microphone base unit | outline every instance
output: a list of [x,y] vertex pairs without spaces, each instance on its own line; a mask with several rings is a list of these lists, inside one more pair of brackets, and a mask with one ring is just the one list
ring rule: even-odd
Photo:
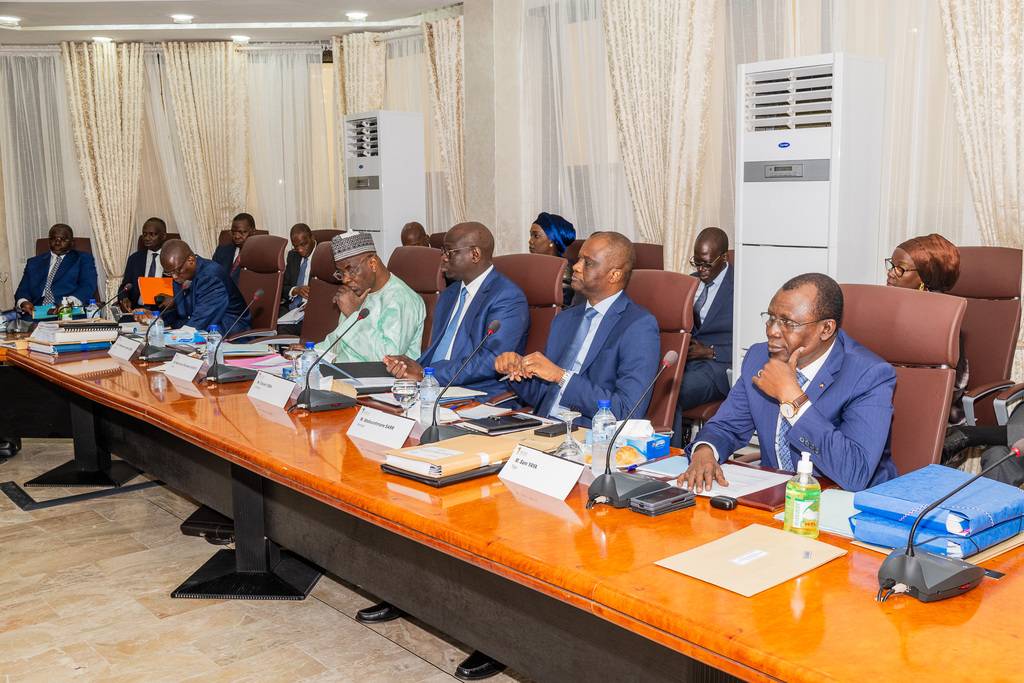
[[594,504],[604,503],[619,509],[628,507],[631,498],[664,489],[667,485],[663,482],[624,472],[614,472],[610,474],[601,474],[593,481],[588,490],[589,496],[587,507],[592,508]]
[[891,581],[908,587],[906,593],[923,602],[933,602],[957,596],[972,590],[980,583],[985,574],[985,569],[959,559],[947,557],[916,548],[913,556],[906,555],[906,548],[900,548],[893,551],[880,566],[878,573],[879,586],[888,586]]
[[424,429],[419,439],[419,444],[429,444],[466,435],[476,433],[455,426],[443,425],[432,425]]
[[295,404],[295,408],[302,409],[312,412],[319,412],[343,409],[356,406],[357,402],[355,398],[340,393],[324,390],[310,389],[306,388],[300,393]]
[[140,353],[140,360],[148,363],[157,362],[166,362],[171,360],[178,353],[174,350],[166,347],[158,347],[150,344],[146,344]]
[[258,372],[252,369],[233,366],[227,364],[215,363],[209,369],[204,380],[214,383],[229,383],[249,381],[253,380],[257,376]]

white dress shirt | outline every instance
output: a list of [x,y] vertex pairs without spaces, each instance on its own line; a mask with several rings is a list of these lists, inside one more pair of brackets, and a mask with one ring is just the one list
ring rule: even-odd
[[[624,290],[619,291],[592,306],[588,301],[586,310],[594,309],[598,311],[591,321],[590,327],[578,354],[570,367],[565,369],[569,376],[560,387],[548,416],[558,417],[558,413],[565,409],[560,403],[562,395],[571,378],[579,369],[586,358],[604,316],[617,299],[621,296]],[[548,359],[557,363],[560,359]]]
[[[482,273],[469,283],[462,282],[462,286],[466,291],[466,299],[460,312],[458,307],[457,296],[455,307],[444,330],[448,330],[448,325],[455,324],[455,333],[452,338],[452,342],[445,354],[444,359],[450,360],[451,349],[454,347],[454,341],[461,323],[475,296],[494,267],[491,265]],[[457,321],[453,319],[457,312],[459,316]],[[461,289],[459,295],[461,298]]]

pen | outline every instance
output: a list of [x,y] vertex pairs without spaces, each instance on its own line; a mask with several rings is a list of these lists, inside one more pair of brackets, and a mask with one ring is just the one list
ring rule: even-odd
[[635,464],[627,467],[626,472],[631,472],[637,469],[638,465],[639,464]]

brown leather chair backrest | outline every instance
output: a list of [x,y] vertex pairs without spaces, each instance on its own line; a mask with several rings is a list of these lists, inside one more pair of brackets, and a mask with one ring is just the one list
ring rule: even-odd
[[633,270],[664,270],[664,245],[647,243],[634,243],[636,255],[636,262]]
[[263,296],[253,304],[250,310],[253,331],[276,330],[285,266],[285,254],[290,242],[282,237],[265,235],[252,235],[243,244],[240,254],[240,262],[242,269],[239,275],[238,287],[248,304],[256,290],[262,288],[264,292]]
[[[218,246],[222,246],[231,243],[231,234],[230,230],[223,230],[219,232],[218,241]],[[270,233],[266,230],[254,229],[250,236],[263,235],[267,235]]]
[[[73,249],[82,252],[92,254],[91,239],[82,237],[74,237]],[[48,238],[37,238],[35,255],[40,255],[49,252],[49,243]]]
[[580,250],[586,239],[576,239],[567,246],[563,256],[570,264],[574,264],[578,259]]
[[525,353],[539,352],[543,351],[554,316],[560,311],[563,303],[562,281],[564,272],[568,264],[563,257],[538,254],[511,254],[494,257],[493,264],[496,270],[510,279],[524,292],[529,308],[530,324]]
[[942,294],[874,285],[843,284],[844,312],[841,326],[852,338],[895,366],[897,380],[893,400],[894,410],[891,435],[891,455],[900,475],[939,461],[952,397],[952,385],[959,353],[959,332],[968,303],[962,298]]
[[429,244],[431,248],[439,249],[443,248],[444,242],[444,238],[447,232],[442,232],[438,233],[433,233],[428,236]]
[[625,293],[636,303],[651,312],[657,320],[661,339],[661,358],[671,349],[680,355],[675,365],[664,371],[655,384],[646,416],[658,432],[672,429],[676,404],[685,367],[686,353],[693,324],[693,300],[700,281],[692,276],[661,270],[634,270]]
[[341,283],[333,277],[336,269],[332,249],[318,249],[314,251],[310,264],[309,296],[307,300],[300,338],[301,343],[310,342],[318,343],[339,325],[340,311],[333,302],[333,297]]
[[[172,233],[168,232],[167,235],[167,240],[176,239],[181,240],[180,233]],[[137,241],[136,250],[140,250],[144,248],[142,235],[140,234]]]
[[324,243],[329,246],[332,239],[334,236],[345,234],[343,231],[330,229],[319,229],[317,230],[312,230],[312,237],[319,243]]
[[424,321],[422,348],[426,349],[429,345],[433,316],[438,299],[446,284],[440,270],[441,258],[441,250],[430,247],[414,246],[401,246],[393,251],[388,263],[388,270],[400,279],[423,298],[426,309],[426,317]]

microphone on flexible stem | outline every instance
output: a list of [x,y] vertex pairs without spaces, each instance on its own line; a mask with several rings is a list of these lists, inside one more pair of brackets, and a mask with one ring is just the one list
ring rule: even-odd
[[447,427],[443,428],[438,425],[439,408],[443,395],[452,385],[469,362],[489,337],[499,330],[501,326],[500,320],[493,320],[488,326],[487,333],[440,393],[435,402],[433,408],[431,425],[425,429],[419,439],[419,443],[433,443],[467,433],[457,427]]
[[[646,396],[650,393],[661,374],[678,361],[679,354],[673,349],[665,354],[654,379],[627,415],[620,423],[608,445],[609,450],[604,474],[600,475],[593,481],[588,490],[589,496],[587,508],[592,508],[595,503],[605,503],[617,508],[627,507],[631,498],[665,488],[665,483],[625,472],[614,471],[615,453],[614,445],[620,433]],[[595,459],[599,456],[595,452],[591,457]]]
[[227,383],[247,381],[254,379],[258,373],[256,370],[223,364],[217,361],[219,350],[243,315],[249,310],[251,306],[263,296],[264,290],[260,288],[254,292],[251,300],[235,319],[220,339],[211,356],[208,349],[207,358],[213,358],[207,373],[201,382],[206,380],[216,383]]
[[130,291],[133,287],[131,283],[126,283],[123,287],[119,288],[115,295],[106,301],[100,308],[101,311],[109,306],[113,302],[114,302],[121,293],[125,293]]
[[884,560],[878,571],[879,590],[876,600],[882,603],[895,592],[904,592],[924,602],[938,601],[966,593],[978,585],[985,574],[984,569],[965,561],[941,555],[922,549],[915,550],[914,537],[918,526],[925,516],[943,502],[1010,458],[1021,456],[1024,449],[1024,439],[1016,442],[1007,454],[994,462],[964,483],[925,508],[916,518],[909,533],[908,544],[905,548],[897,548]]
[[[149,340],[153,327],[152,322],[147,329],[145,340],[145,344],[140,354],[140,359],[146,362],[166,362],[175,356],[176,352],[172,349],[165,347],[155,347],[149,344]],[[189,287],[182,285],[178,293],[174,295],[168,308],[174,305],[179,296]]]
[[357,318],[340,334],[328,348],[324,350],[307,371],[304,380],[304,388],[297,398],[296,404],[288,411],[299,408],[312,412],[317,412],[341,409],[355,406],[357,402],[354,398],[332,391],[316,389],[309,386],[309,378],[314,368],[318,367],[325,354],[332,350],[343,337],[361,320],[369,316],[369,308],[363,308],[359,313]]

